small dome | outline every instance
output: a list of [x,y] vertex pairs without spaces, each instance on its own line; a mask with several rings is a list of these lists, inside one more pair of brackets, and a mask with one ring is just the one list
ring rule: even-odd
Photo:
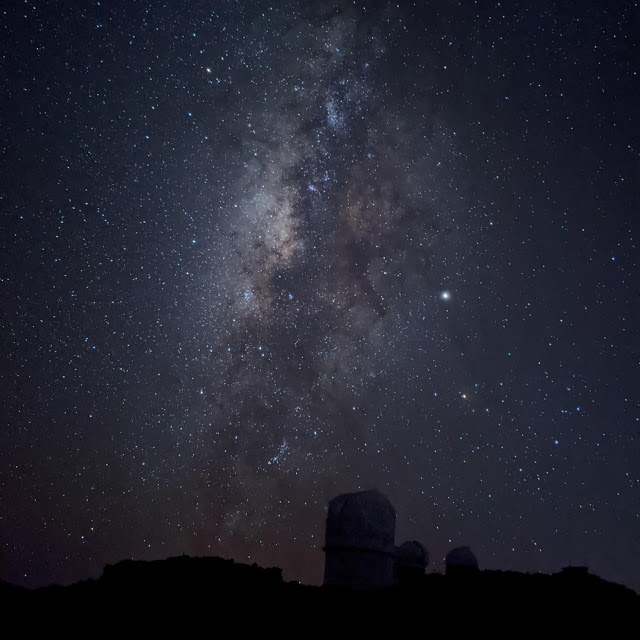
[[452,549],[446,556],[446,567],[448,571],[451,568],[473,570],[478,570],[478,562],[476,557],[468,546],[463,546]]
[[397,548],[397,561],[399,566],[403,567],[421,569],[423,570],[429,564],[429,556],[427,551],[422,544],[416,541],[407,541]]

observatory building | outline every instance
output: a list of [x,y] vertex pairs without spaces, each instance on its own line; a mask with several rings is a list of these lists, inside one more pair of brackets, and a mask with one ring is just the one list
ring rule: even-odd
[[479,565],[476,557],[468,546],[461,546],[453,549],[447,554],[445,562],[446,564],[446,576],[464,576],[473,574],[479,572]]
[[357,493],[342,494],[331,500],[329,504],[326,525],[325,564],[324,585],[357,589],[373,589],[391,586],[394,581],[394,569],[395,549],[394,545],[396,512],[386,497],[377,490],[370,490]]
[[396,581],[400,584],[407,584],[419,581],[425,575],[425,569],[429,562],[429,554],[423,545],[416,541],[407,541],[397,548],[396,553],[396,558],[395,573]]
[[425,548],[416,541],[407,542],[397,549],[394,544],[396,515],[395,510],[387,498],[376,489],[362,492],[343,494],[331,500],[329,504],[326,525],[325,564],[324,585],[328,586],[355,589],[375,589],[389,587],[397,583],[415,580],[422,576],[428,563],[428,555]]

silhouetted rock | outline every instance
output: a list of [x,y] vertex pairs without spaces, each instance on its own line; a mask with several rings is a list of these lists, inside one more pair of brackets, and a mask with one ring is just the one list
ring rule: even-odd
[[628,588],[608,582],[586,571],[564,571],[551,575],[495,571],[476,571],[472,580],[435,574],[403,581],[395,588],[359,590],[307,586],[284,582],[279,569],[266,569],[219,558],[193,558],[184,556],[149,562],[127,560],[108,567],[99,579],[85,581],[66,587],[53,586],[35,590],[21,589],[6,585],[1,586],[3,612],[14,614],[21,611],[27,616],[36,611],[64,612],[75,621],[86,621],[88,625],[124,616],[143,622],[187,619],[215,626],[233,622],[242,626],[293,625],[299,636],[316,627],[318,621],[350,620],[375,631],[381,619],[396,623],[406,619],[407,612],[429,610],[437,613],[436,619],[455,620],[458,627],[466,621],[491,620],[491,628],[506,627],[514,620],[535,620],[549,623],[570,622],[572,626],[600,619],[608,624],[635,617],[640,609],[640,597]]
[[179,588],[183,593],[190,592],[200,595],[223,590],[250,590],[257,591],[277,587],[283,583],[281,568],[262,568],[255,564],[247,565],[216,557],[193,558],[186,555],[165,560],[148,562],[127,560],[105,567],[103,575],[99,580],[101,587],[108,589],[115,588],[122,590],[141,592],[148,594],[170,591]]

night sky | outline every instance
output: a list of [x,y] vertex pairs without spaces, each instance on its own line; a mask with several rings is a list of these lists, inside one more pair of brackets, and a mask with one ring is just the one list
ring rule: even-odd
[[638,154],[636,47],[638,12],[634,2],[255,2],[5,1],[0,8],[0,390],[0,578],[31,586],[97,577],[106,563],[181,555],[216,555],[283,568],[285,578],[320,583],[326,502],[341,492],[378,487],[398,510],[396,542],[418,539],[429,549],[434,570],[453,546],[471,545],[483,568],[554,572],[569,564],[587,565],[604,578],[640,587],[640,431],[637,160]]

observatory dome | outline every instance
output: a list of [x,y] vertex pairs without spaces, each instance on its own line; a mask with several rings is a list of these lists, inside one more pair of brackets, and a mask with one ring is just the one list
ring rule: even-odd
[[424,571],[429,562],[429,556],[427,551],[423,545],[416,541],[407,541],[397,548],[397,562],[400,567],[410,568]]
[[452,549],[446,556],[446,574],[462,572],[466,573],[469,572],[478,571],[478,562],[476,557],[468,546],[463,546]]
[[329,503],[326,527],[326,547],[347,547],[374,550],[392,553],[394,549],[395,525],[396,514],[394,508],[386,497],[376,489],[367,491],[339,495]]

